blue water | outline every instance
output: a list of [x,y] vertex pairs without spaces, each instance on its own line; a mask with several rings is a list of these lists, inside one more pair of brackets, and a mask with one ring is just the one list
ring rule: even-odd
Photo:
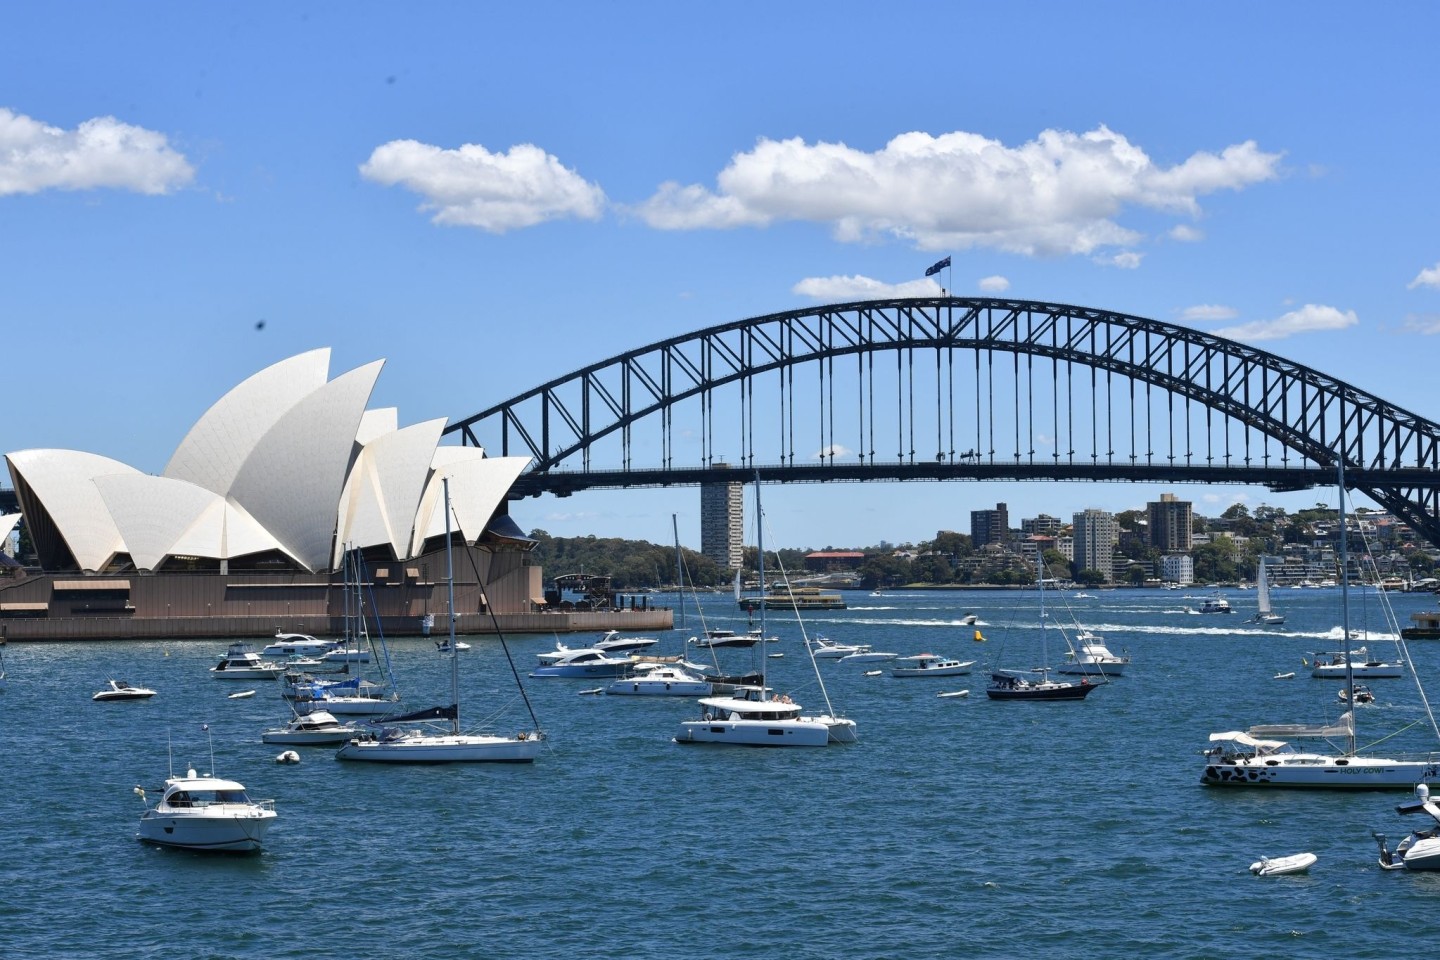
[[[859,722],[860,744],[807,752],[678,746],[669,740],[678,721],[696,712],[688,700],[578,696],[593,680],[526,681],[550,742],[532,766],[393,767],[335,762],[332,748],[304,748],[300,766],[278,766],[258,734],[286,718],[273,683],[212,680],[207,673],[223,643],[11,644],[5,652],[12,684],[0,698],[6,772],[0,798],[0,957],[642,957],[811,958],[840,957],[1311,956],[1388,957],[1414,954],[1440,892],[1440,876],[1379,871],[1371,829],[1402,837],[1408,824],[1392,811],[1405,794],[1229,793],[1197,785],[1207,733],[1263,722],[1317,722],[1335,717],[1337,684],[1309,679],[1301,658],[1338,647],[1339,591],[1276,591],[1287,625],[1265,629],[1239,622],[1253,607],[1253,593],[1228,592],[1235,616],[1186,616],[1184,592],[1112,591],[1070,604],[1082,621],[1135,659],[1130,673],[1078,704],[993,703],[983,696],[985,676],[905,680],[863,676],[878,665],[820,664],[835,707]],[[805,630],[900,653],[937,652],[1012,666],[1034,666],[1042,657],[1032,592],[850,594],[851,610],[806,615]],[[260,856],[216,856],[153,848],[133,840],[140,805],[132,786],[157,787],[168,771],[167,734],[177,768],[210,768],[209,725],[216,771],[275,801],[281,816]],[[508,731],[528,727],[498,642],[475,637],[461,661],[466,720]],[[778,615],[768,625],[784,639],[765,648],[772,684],[813,710],[822,703],[793,618]],[[427,640],[391,644],[406,703],[418,707],[447,700],[449,669]],[[1410,681],[1373,681],[1379,702],[1360,713],[1361,742],[1423,717]],[[1260,855],[1318,854],[1309,875],[1258,879],[1246,870]],[[159,690],[150,702],[94,705],[88,698],[110,675]],[[554,637],[512,637],[509,647],[523,673]],[[744,626],[727,596],[704,599],[709,626]],[[1411,644],[1423,678],[1436,680],[1440,641]],[[1381,631],[1377,601],[1355,599],[1353,624]],[[1419,725],[1385,744],[1389,749],[1430,745]],[[692,607],[687,626],[663,637],[663,653],[700,628]],[[989,642],[979,645],[957,618],[973,609]],[[1401,622],[1434,598],[1394,597]],[[727,667],[747,666],[748,653],[728,650]],[[971,697],[940,699],[937,692],[965,688]],[[260,691],[249,700],[226,699],[240,688]]]

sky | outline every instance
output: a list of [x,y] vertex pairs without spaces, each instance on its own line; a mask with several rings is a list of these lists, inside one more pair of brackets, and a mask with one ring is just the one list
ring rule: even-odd
[[[796,3],[789,3],[10,4],[0,36],[0,311],[5,385],[0,451],[57,447],[98,453],[157,474],[194,421],[229,388],[267,365],[321,345],[333,348],[331,375],[385,358],[371,406],[398,406],[401,423],[462,418],[603,358],[715,324],[830,302],[940,291],[924,268],[949,255],[951,293],[1074,303],[1193,326],[1305,363],[1428,419],[1440,417],[1432,385],[1440,324],[1440,192],[1435,182],[1438,6],[1401,2],[1371,9],[1336,3]],[[1167,490],[1150,484],[956,483],[784,485],[765,489],[766,545],[812,547],[913,542],[969,527],[969,511],[1008,502],[1012,518],[1140,507]],[[672,513],[685,543],[699,546],[699,491],[684,488],[537,498],[511,504],[518,524],[560,536],[619,536],[670,543]],[[1236,502],[1298,509],[1328,499],[1321,491],[1278,495],[1259,487],[1175,489],[1209,516]]]

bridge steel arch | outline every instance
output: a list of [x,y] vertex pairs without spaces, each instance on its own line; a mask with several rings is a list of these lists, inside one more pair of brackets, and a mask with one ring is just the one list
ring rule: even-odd
[[[516,495],[562,494],[586,488],[712,483],[723,460],[778,481],[897,479],[1120,479],[1171,482],[1260,483],[1277,490],[1333,485],[1338,458],[1345,461],[1347,481],[1440,545],[1440,426],[1331,376],[1268,352],[1175,324],[1081,306],[1005,299],[939,297],[880,300],[830,305],[739,320],[668,339],[600,361],[447,426],[446,431],[502,455],[530,455],[536,462],[516,486]],[[698,445],[697,462],[677,463],[686,444]],[[936,453],[916,454],[933,428]],[[715,452],[739,444],[738,464]],[[894,460],[875,448],[896,441]]]

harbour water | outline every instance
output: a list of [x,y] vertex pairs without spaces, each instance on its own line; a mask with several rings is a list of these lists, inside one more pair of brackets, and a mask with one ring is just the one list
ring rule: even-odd
[[[1112,591],[1067,603],[1079,620],[1134,658],[1130,672],[1077,704],[994,703],[984,698],[985,666],[1032,667],[1041,660],[1034,592],[847,594],[850,610],[806,614],[804,631],[903,654],[930,652],[980,659],[973,676],[897,681],[882,664],[820,663],[835,708],[859,722],[859,744],[793,752],[675,745],[670,736],[696,709],[690,700],[579,695],[593,680],[525,680],[550,741],[535,765],[411,767],[337,763],[332,748],[303,748],[301,765],[279,766],[259,733],[287,719],[275,683],[213,680],[208,673],[222,642],[11,644],[5,652],[11,687],[0,696],[6,775],[0,798],[0,957],[482,957],[699,958],[1213,956],[1397,957],[1424,947],[1440,877],[1380,871],[1371,830],[1402,837],[1410,825],[1392,811],[1406,793],[1242,792],[1200,787],[1201,752],[1209,733],[1264,722],[1318,722],[1338,715],[1337,683],[1309,679],[1303,660],[1339,647],[1339,590],[1276,591],[1283,627],[1246,625],[1255,594],[1227,590],[1235,615],[1187,615],[1200,599],[1181,591]],[[141,804],[131,788],[158,786],[172,765],[211,768],[209,738],[216,774],[243,781],[253,798],[274,798],[280,817],[259,856],[216,856],[153,848],[133,840]],[[511,731],[527,726],[503,648],[490,638],[461,658],[465,722]],[[1418,720],[1385,749],[1431,746],[1413,682],[1382,679],[1358,719],[1362,744]],[[771,614],[768,625],[782,640],[756,648],[777,688],[812,710],[823,704],[793,616]],[[407,706],[446,702],[450,669],[428,640],[401,640],[390,647]],[[1246,870],[1258,858],[1306,851],[1320,858],[1307,875],[1259,879]],[[157,689],[152,701],[100,705],[88,699],[110,676]],[[1440,692],[1440,641],[1410,644],[1420,675]],[[729,596],[702,600],[708,626],[746,626]],[[522,675],[554,638],[529,636],[507,642]],[[1352,597],[1352,626],[1386,633],[1375,598]],[[687,627],[664,635],[659,653],[676,653],[701,626],[692,604]],[[1401,624],[1434,597],[1393,596]],[[1055,621],[1068,622],[1066,602],[1046,594]],[[726,667],[748,666],[750,653],[724,650]],[[977,612],[985,644],[959,620]],[[1065,652],[1052,630],[1049,660]],[[968,687],[968,698],[936,696]]]

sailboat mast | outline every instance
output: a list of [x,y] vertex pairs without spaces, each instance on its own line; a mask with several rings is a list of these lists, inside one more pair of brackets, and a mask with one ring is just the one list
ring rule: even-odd
[[[760,477],[757,469],[755,476],[755,502],[757,545],[757,571],[760,583],[761,595],[759,606],[761,621],[761,637],[766,634],[765,575],[763,533],[763,516],[761,505]],[[767,681],[766,658],[762,657],[760,661],[762,681],[761,700],[768,699],[765,688]]]
[[448,632],[452,665],[452,732],[457,736],[460,731],[458,683],[458,651],[456,639],[453,561],[453,548],[451,534],[450,496],[447,476],[442,480],[445,517],[446,561]]
[[1348,537],[1346,521],[1345,500],[1346,493],[1343,457],[1337,457],[1337,464],[1339,519],[1338,528],[1340,543],[1340,574],[1342,605],[1342,639],[1346,662],[1346,693],[1350,716],[1349,733],[1347,739],[1348,753],[1353,755],[1356,750],[1355,721],[1355,699],[1353,669],[1353,659],[1350,642],[1348,592]]
[[683,630],[687,622],[683,595],[683,586],[684,582],[682,557],[678,532],[678,522],[677,515],[672,512],[672,528],[674,536],[676,565],[676,604],[680,611],[681,620],[680,626]]

